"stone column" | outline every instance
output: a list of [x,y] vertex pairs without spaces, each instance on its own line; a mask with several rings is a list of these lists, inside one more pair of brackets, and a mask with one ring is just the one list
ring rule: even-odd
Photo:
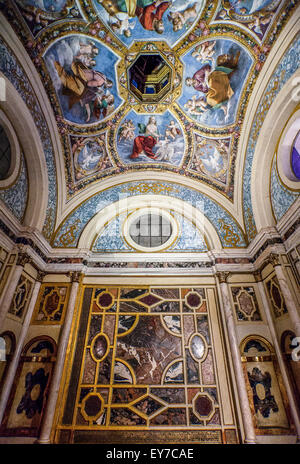
[[247,391],[242,365],[240,352],[232,307],[230,300],[229,290],[227,280],[229,273],[227,272],[221,272],[217,274],[219,280],[223,310],[227,327],[227,331],[230,345],[235,375],[239,397],[242,417],[245,435],[245,443],[252,444],[256,444],[256,438]]
[[45,273],[39,271],[31,296],[30,302],[28,306],[25,318],[23,322],[22,328],[17,342],[16,348],[14,353],[5,378],[2,391],[0,402],[0,424],[2,421],[3,417],[11,389],[15,376],[24,344],[27,333],[35,306],[39,292],[42,280],[45,274]]
[[298,443],[300,439],[300,421],[297,410],[297,406],[295,400],[292,387],[291,387],[288,374],[286,368],[284,360],[278,339],[276,330],[268,297],[267,296],[264,285],[262,281],[261,272],[257,270],[254,274],[258,287],[262,301],[265,312],[266,317],[271,335],[273,344],[281,372],[283,380],[284,385],[286,390],[290,405],[291,409],[291,413],[293,418],[297,433]]
[[48,399],[41,429],[40,436],[37,441],[39,444],[50,444],[50,438],[55,412],[63,369],[66,356],[66,352],[70,334],[71,328],[79,286],[80,273],[75,272],[71,274],[72,284],[64,323],[60,335],[58,345],[57,357],[50,388]]
[[0,331],[2,331],[4,326],[5,321],[7,314],[12,302],[13,297],[26,263],[30,262],[30,257],[26,255],[27,254],[22,252],[18,254],[16,265],[10,277],[10,281],[3,296],[1,300],[0,315]]
[[293,327],[295,333],[297,337],[300,337],[300,316],[292,293],[288,285],[284,271],[280,262],[278,254],[271,253],[266,262],[271,263],[274,268],[284,299]]

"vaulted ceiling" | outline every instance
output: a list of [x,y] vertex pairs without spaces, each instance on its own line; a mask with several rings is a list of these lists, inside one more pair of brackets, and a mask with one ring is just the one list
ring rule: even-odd
[[[282,32],[296,13],[297,2],[276,0],[177,0],[173,1],[127,0],[17,0],[0,3],[2,12],[25,48],[39,82],[35,83],[48,98],[47,106],[56,125],[50,134],[47,127],[48,121],[28,75],[23,77],[22,86],[18,79],[24,71],[13,57],[13,44],[1,45],[3,53],[10,56],[4,72],[19,90],[30,111],[39,133],[46,162],[48,189],[42,235],[56,248],[90,247],[94,251],[130,252],[131,247],[122,237],[122,225],[127,216],[140,208],[163,208],[173,214],[182,231],[189,231],[196,223],[199,236],[193,235],[193,243],[179,239],[168,251],[204,251],[214,248],[245,248],[256,235],[250,184],[255,146],[267,111],[279,91],[298,67],[299,39],[285,43]],[[56,136],[57,147],[53,149],[53,132]],[[112,242],[112,229],[119,231]],[[200,222],[204,225],[203,236],[199,230]],[[267,76],[262,86],[262,76]]]

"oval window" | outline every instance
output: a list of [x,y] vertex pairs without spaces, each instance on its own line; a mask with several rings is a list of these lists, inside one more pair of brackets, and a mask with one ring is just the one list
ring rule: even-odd
[[129,230],[129,234],[132,240],[137,244],[143,247],[149,248],[153,248],[158,247],[162,245],[168,241],[172,234],[172,226],[169,220],[165,217],[159,214],[150,212],[140,216],[133,221],[130,225]]

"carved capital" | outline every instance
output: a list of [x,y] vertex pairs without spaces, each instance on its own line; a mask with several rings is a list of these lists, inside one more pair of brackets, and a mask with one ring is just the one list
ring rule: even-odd
[[217,272],[217,274],[216,274],[218,278],[220,283],[226,283],[228,278],[231,273],[230,272],[220,271],[222,272]]
[[42,282],[46,274],[46,272],[39,270],[38,269],[37,274],[36,281],[41,282]]
[[72,283],[77,282],[75,283],[79,283],[81,278],[82,274],[80,271],[73,271],[75,272],[70,272],[69,275]]
[[256,282],[258,282],[262,280],[261,270],[257,270],[253,272],[253,276],[254,276]]
[[19,267],[20,266],[24,267],[26,264],[31,262],[31,259],[26,253],[22,252],[20,254],[19,252],[16,263]]
[[267,258],[265,262],[267,264],[271,264],[273,267],[281,265],[280,264],[279,255],[275,253],[271,253]]

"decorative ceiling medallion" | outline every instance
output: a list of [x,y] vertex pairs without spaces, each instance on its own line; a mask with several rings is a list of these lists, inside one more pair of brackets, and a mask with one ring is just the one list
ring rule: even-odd
[[173,103],[175,99],[179,97],[181,90],[181,78],[183,70],[182,64],[165,42],[134,42],[123,60],[117,65],[118,79],[120,83],[120,96],[133,107],[137,113],[160,113],[165,112],[169,105]]
[[74,158],[73,162],[74,162],[75,177],[76,181],[104,170],[113,167],[106,150],[105,134],[102,134],[98,137],[72,137],[72,151]]
[[217,139],[208,138],[195,134],[194,139],[195,140],[194,147],[194,152],[189,164],[189,169],[192,171],[208,177],[225,185],[228,183],[228,169],[230,161],[230,146],[231,138]]

